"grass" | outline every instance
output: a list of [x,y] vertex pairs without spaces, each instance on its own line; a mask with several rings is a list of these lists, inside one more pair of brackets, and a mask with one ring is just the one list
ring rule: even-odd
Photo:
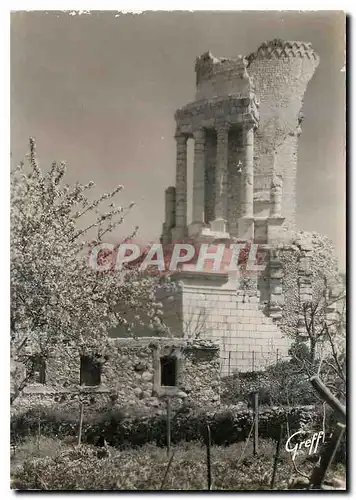
[[[67,490],[157,490],[161,489],[169,460],[165,449],[149,444],[139,448],[120,451],[114,448],[108,448],[108,452],[104,457],[101,449],[86,445],[77,446],[57,439],[41,438],[39,445],[35,439],[29,439],[19,446],[11,461],[12,487],[16,489]],[[254,457],[251,442],[245,448],[245,443],[237,443],[227,447],[212,446],[211,451],[213,490],[266,490],[270,489],[275,449],[275,442],[266,440],[260,440],[259,454]],[[206,450],[203,444],[195,442],[178,444],[171,449],[174,455],[163,486],[163,490],[207,490]],[[275,489],[283,490],[287,489],[290,478],[297,475],[289,454],[283,449],[277,471]],[[309,478],[314,464],[304,457],[298,457],[297,464],[298,469]],[[342,476],[345,469],[338,465],[337,474]]]

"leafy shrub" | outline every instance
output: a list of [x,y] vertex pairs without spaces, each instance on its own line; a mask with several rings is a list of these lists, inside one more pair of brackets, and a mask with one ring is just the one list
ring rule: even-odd
[[264,371],[243,372],[234,374],[223,378],[221,384],[221,399],[224,404],[236,404],[239,402],[243,402],[250,406],[252,405],[252,394],[257,391],[259,394],[259,403],[262,405],[271,405],[275,404],[295,406],[302,405],[313,405],[319,401],[307,377],[300,373],[295,363],[289,361],[285,361],[269,367]]
[[[148,413],[134,416],[127,416],[121,409],[94,414],[84,414],[82,434],[82,441],[95,445],[104,439],[112,446],[123,448],[135,446],[141,446],[147,443],[155,443],[159,446],[166,446],[167,424],[165,415]],[[226,408],[218,411],[199,408],[192,408],[184,407],[172,416],[171,429],[171,443],[178,443],[182,441],[198,441],[204,439],[207,423],[210,427],[212,443],[225,446],[234,443],[245,440],[249,434],[253,421],[253,411],[248,409]],[[298,430],[306,426],[315,426],[320,428],[321,418],[320,410],[316,407],[300,407],[289,409],[281,407],[261,407],[259,414],[259,433],[262,438],[278,439],[281,423],[287,423],[290,430]],[[78,416],[71,414],[52,411],[42,409],[40,414],[41,422],[41,434],[62,439],[67,436],[76,436],[78,432]],[[11,425],[12,437],[13,441],[19,441],[29,435],[37,434],[39,410],[33,409],[24,414],[12,417]]]
[[46,409],[42,408],[31,408],[25,413],[13,415],[11,417],[10,429],[12,442],[18,442],[28,435],[36,435],[38,431],[38,424],[40,419],[41,431],[42,435],[50,436],[56,438],[62,438],[66,436],[75,436],[78,431],[78,417],[75,413],[61,409],[60,411],[50,408]]

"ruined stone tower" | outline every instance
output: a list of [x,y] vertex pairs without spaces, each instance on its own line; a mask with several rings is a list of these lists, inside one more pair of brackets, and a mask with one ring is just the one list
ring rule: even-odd
[[[286,357],[290,343],[278,326],[284,302],[282,261],[275,249],[282,246],[288,251],[283,253],[287,261],[297,248],[293,241],[296,215],[296,184],[298,139],[301,132],[303,96],[320,60],[309,43],[284,41],[277,39],[263,44],[253,53],[246,57],[239,56],[235,59],[215,58],[209,51],[197,58],[195,66],[196,78],[196,91],[195,100],[176,111],[176,184],[167,189],[165,195],[165,220],[163,226],[162,243],[172,243],[179,241],[251,241],[264,244],[268,251],[268,268],[247,293],[239,277],[234,281],[222,273],[180,273],[180,289],[173,300],[165,301],[166,320],[175,336],[193,336],[200,321],[200,336],[219,342],[223,374],[230,373],[230,364],[234,369],[245,370],[261,368],[266,365],[266,360],[273,353],[271,363],[276,361],[275,353]],[[304,263],[310,248],[301,248],[297,258],[295,283],[287,291],[287,295],[298,296],[297,300],[302,300],[311,289],[311,276]],[[187,143],[191,138],[194,142],[192,200],[192,222],[188,224],[187,215],[188,184],[187,179]]]
[[[209,52],[197,58],[195,67],[196,77],[196,93],[194,101],[177,110],[175,115],[176,125],[176,186],[166,189],[166,213],[162,237],[164,242],[181,240],[187,236],[200,239],[235,238],[265,243],[288,240],[288,233],[295,228],[297,158],[298,138],[301,132],[303,98],[307,85],[319,63],[319,59],[309,43],[274,40],[263,44],[253,53],[247,57],[240,56],[235,59],[216,58]],[[193,215],[191,224],[187,225],[187,142],[190,138],[194,140],[193,201]]]

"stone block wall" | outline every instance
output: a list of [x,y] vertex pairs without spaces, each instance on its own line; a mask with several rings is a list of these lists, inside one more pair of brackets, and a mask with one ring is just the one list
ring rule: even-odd
[[[150,337],[142,339],[108,339],[104,345],[88,348],[84,351],[74,347],[57,347],[46,359],[46,379],[45,384],[36,383],[27,385],[23,393],[14,403],[15,409],[24,409],[37,404],[50,406],[54,404],[67,403],[84,400],[89,404],[100,406],[111,406],[141,408],[158,408],[165,405],[166,398],[170,395],[173,406],[181,406],[184,402],[204,405],[219,404],[220,376],[219,347],[208,341],[189,342],[183,339]],[[101,368],[100,384],[93,386],[80,385],[80,359],[83,352],[88,356],[98,357]],[[162,387],[160,357],[169,355],[177,359],[176,385]]]
[[233,279],[229,280],[227,275],[208,273],[180,273],[180,289],[175,292],[183,309],[181,317],[183,333],[185,338],[197,338],[208,339],[220,346],[221,375],[226,375],[235,371],[245,371],[263,369],[276,362],[277,357],[287,359],[290,343],[289,339],[285,337],[273,320],[265,315],[261,309],[258,288],[247,291],[241,290]]
[[158,301],[161,302],[164,308],[164,322],[169,330],[171,336],[176,337],[184,337],[183,316],[183,297],[181,288],[178,283],[174,282],[171,287],[164,286],[158,289],[156,295]]

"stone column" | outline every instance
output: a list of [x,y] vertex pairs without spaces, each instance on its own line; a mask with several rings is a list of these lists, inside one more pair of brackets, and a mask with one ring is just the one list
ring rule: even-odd
[[165,194],[165,221],[163,224],[162,236],[162,240],[163,244],[171,243],[171,239],[172,235],[171,232],[173,227],[175,227],[175,187],[171,186],[166,189]]
[[165,221],[167,225],[167,227],[171,228],[171,227],[175,226],[175,205],[176,191],[175,187],[171,186],[166,189],[165,194]]
[[211,228],[213,231],[226,233],[227,215],[228,185],[227,187],[228,164],[228,134],[230,126],[229,124],[223,124],[217,128],[217,141],[215,187],[215,219],[211,224]]
[[254,179],[253,164],[254,142],[254,131],[252,123],[244,123],[242,132],[243,140],[242,161],[241,186],[241,217],[238,224],[238,237],[245,240],[253,240],[254,236],[254,208],[253,201]]
[[204,223],[204,192],[205,170],[205,132],[203,128],[194,133],[194,163],[193,186],[193,222]]
[[282,180],[281,176],[275,176],[273,179],[272,183],[271,192],[271,217],[275,217],[276,218],[281,217],[282,201]]
[[175,138],[177,143],[176,150],[176,208],[175,212],[176,226],[173,232],[173,239],[180,239],[186,237],[187,225],[187,136],[180,134],[176,134]]
[[189,229],[189,236],[197,236],[205,223],[205,129],[200,129],[194,132],[194,153],[193,176],[193,196],[192,219]]
[[241,213],[242,217],[253,217],[254,210],[253,209],[253,200],[254,178],[253,165],[254,143],[254,132],[252,124],[246,124],[243,128],[243,158],[242,160],[243,164],[242,175],[242,192]]

